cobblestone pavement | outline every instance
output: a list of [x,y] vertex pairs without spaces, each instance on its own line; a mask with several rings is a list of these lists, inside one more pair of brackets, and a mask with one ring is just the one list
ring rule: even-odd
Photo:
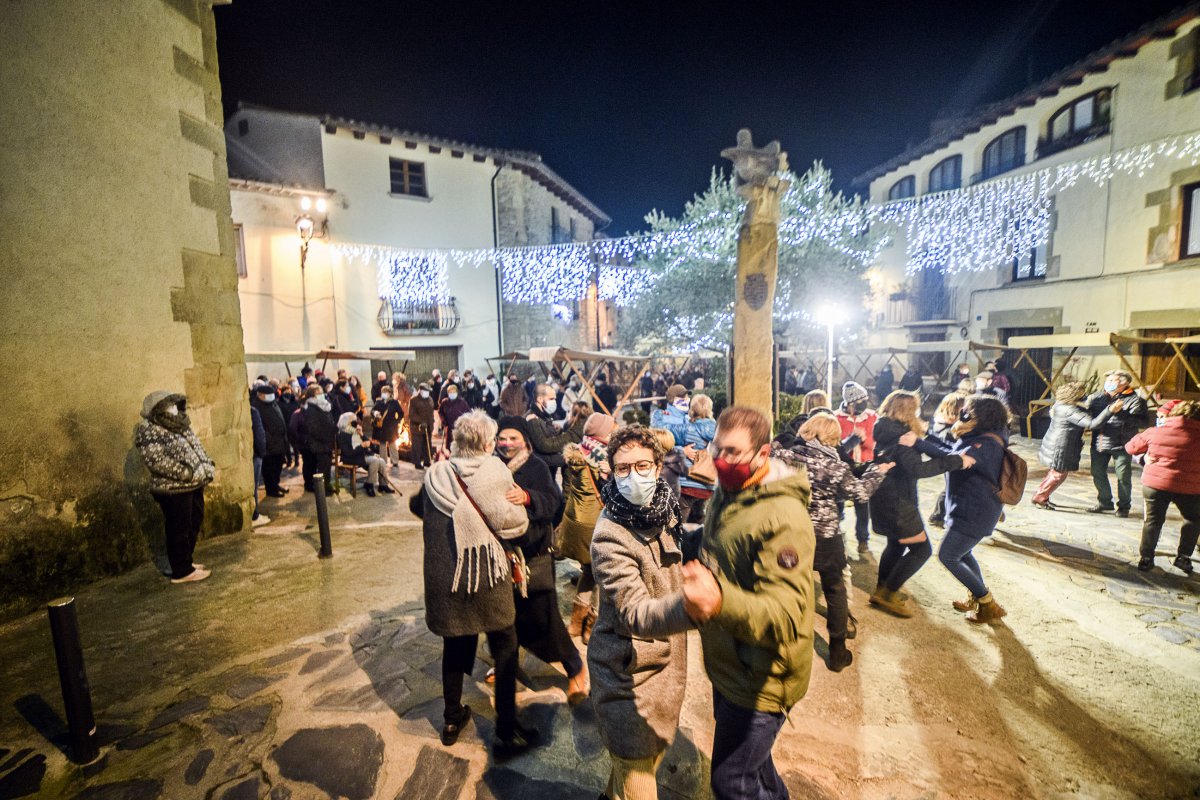
[[[417,475],[406,466],[400,476],[405,497],[333,497],[334,559],[319,562],[311,499],[297,492],[263,506],[274,521],[255,532],[205,543],[197,556],[215,570],[210,581],[173,587],[150,566],[83,589],[77,596],[102,756],[83,768],[68,762],[53,653],[43,613],[0,626],[0,799],[32,796],[108,800],[288,798],[413,798],[417,800],[521,800],[594,798],[604,785],[608,764],[589,704],[567,707],[563,672],[524,656],[519,699],[523,716],[543,731],[543,745],[509,762],[496,762],[486,747],[493,729],[485,647],[466,691],[474,722],[451,749],[440,745],[440,641],[423,626],[420,527],[406,509]],[[974,629],[948,607],[962,590],[934,559],[908,587],[920,608],[915,619],[898,620],[866,607],[864,593],[874,587],[874,555],[854,561],[852,607],[860,622],[853,666],[838,675],[824,670],[824,624],[820,619],[812,686],[780,736],[775,756],[794,798],[1193,797],[1200,791],[1200,652],[1200,580],[1186,578],[1163,557],[1149,574],[1134,570],[1140,521],[1078,511],[1042,512],[1026,504],[1015,508],[978,555],[993,590],[1009,611],[1007,625]],[[677,738],[658,776],[663,798],[705,798],[712,735],[711,696],[693,633],[689,653],[689,689]],[[1082,509],[1091,502],[1087,472],[1071,478],[1055,498]],[[1178,518],[1169,519],[1161,547],[1164,556],[1177,540]],[[563,561],[559,577],[566,594],[574,566]],[[928,508],[938,483],[930,480],[922,490]]]

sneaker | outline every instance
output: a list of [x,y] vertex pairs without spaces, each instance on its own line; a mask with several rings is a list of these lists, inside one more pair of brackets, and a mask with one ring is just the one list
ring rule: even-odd
[[1194,568],[1190,558],[1182,556],[1179,556],[1174,559],[1173,565],[1188,575],[1193,575]]
[[267,516],[259,513],[256,517],[252,518],[252,528],[257,528],[270,523],[271,519]]
[[1057,506],[1048,500],[1046,501],[1039,501],[1035,500],[1031,503],[1036,507],[1043,510],[1052,511],[1057,510]]
[[1114,510],[1112,506],[1100,504],[1097,504],[1087,509],[1088,513],[1106,513]]
[[1137,569],[1140,571],[1148,571],[1153,568],[1154,562],[1153,557],[1141,557],[1137,564]]
[[197,567],[189,574],[183,577],[170,579],[172,584],[179,584],[202,581],[209,577],[211,573],[209,570],[201,568]]

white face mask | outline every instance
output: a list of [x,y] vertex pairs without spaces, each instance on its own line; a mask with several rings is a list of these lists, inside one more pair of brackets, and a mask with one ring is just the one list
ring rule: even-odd
[[491,378],[486,379],[486,384],[490,387],[494,387],[496,383],[495,379]]
[[169,405],[163,409],[163,413],[164,413],[170,416],[178,416],[179,410],[177,405]]
[[686,413],[689,409],[690,403],[686,398],[680,398],[682,399],[677,399],[673,402],[673,406],[677,409]]
[[552,398],[545,401],[544,410],[546,413],[552,415],[557,411],[557,400]]
[[428,399],[431,393],[427,390],[421,390],[419,393],[421,398],[426,399]]
[[451,401],[455,401],[458,397],[458,392],[447,392],[447,398]]
[[274,401],[276,399],[276,395],[272,393],[269,393],[262,396],[264,401],[269,403]]
[[392,394],[385,392],[381,394],[381,399],[385,402],[389,402],[392,398]]
[[642,476],[635,470],[631,470],[629,476],[616,478],[617,488],[621,495],[632,504],[638,506],[645,506],[653,499],[657,483],[657,479],[653,472],[647,476]]
[[312,398],[311,401],[313,403],[320,409],[327,412],[331,409],[331,405],[327,396],[323,395],[319,395]]

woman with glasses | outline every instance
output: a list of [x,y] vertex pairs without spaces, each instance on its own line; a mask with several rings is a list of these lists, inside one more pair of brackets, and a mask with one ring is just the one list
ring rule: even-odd
[[657,438],[645,427],[633,425],[618,428],[609,439],[608,459],[613,478],[600,489],[605,508],[596,525],[592,541],[592,568],[601,594],[600,609],[589,646],[588,659],[592,675],[592,699],[602,737],[613,761],[606,796],[615,800],[653,800],[658,797],[655,773],[676,731],[686,686],[687,660],[686,631],[715,614],[720,605],[720,591],[713,576],[695,561],[682,566],[680,505],[661,476],[664,452]]

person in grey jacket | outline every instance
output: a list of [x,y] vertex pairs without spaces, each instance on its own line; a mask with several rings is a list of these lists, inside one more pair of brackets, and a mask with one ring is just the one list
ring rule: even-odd
[[214,480],[215,466],[192,429],[186,411],[186,395],[165,391],[155,391],[144,399],[141,415],[143,419],[135,431],[135,445],[150,472],[149,490],[164,514],[166,550],[171,569],[171,582],[177,584],[204,580],[211,574],[204,566],[193,563],[193,553],[204,518],[204,487]]
[[1091,473],[1097,493],[1097,504],[1088,510],[1093,513],[1101,513],[1113,510],[1113,497],[1108,475],[1108,466],[1112,462],[1117,479],[1117,496],[1116,513],[1118,517],[1128,517],[1132,500],[1132,458],[1125,450],[1125,445],[1135,437],[1144,425],[1147,402],[1132,389],[1132,376],[1124,370],[1113,370],[1105,374],[1103,391],[1088,397],[1086,404],[1090,416],[1098,416],[1104,408],[1119,400],[1123,403],[1121,410],[1115,413],[1092,435]]
[[1066,479],[1071,472],[1079,469],[1083,444],[1083,436],[1085,429],[1094,431],[1106,423],[1112,414],[1120,412],[1123,407],[1123,400],[1118,400],[1104,407],[1093,417],[1079,405],[1086,393],[1086,386],[1081,382],[1075,381],[1060,386],[1055,392],[1055,403],[1050,410],[1050,424],[1039,448],[1039,461],[1049,470],[1032,499],[1033,505],[1044,510],[1055,510],[1056,506],[1050,500],[1051,495]]
[[[678,501],[660,476],[664,452],[659,441],[649,429],[636,425],[621,427],[610,438],[608,459],[614,477],[601,489],[605,507],[595,527],[591,549],[592,567],[601,595],[599,612],[589,644],[588,661],[592,678],[591,696],[602,738],[613,762],[606,797],[623,800],[654,800],[658,797],[655,773],[677,729],[686,686],[687,662],[687,630],[714,613],[721,592],[712,575],[694,561],[686,567],[697,574],[689,579],[682,564],[679,540],[682,534],[682,518]],[[690,580],[697,587],[689,600],[684,583]]]

